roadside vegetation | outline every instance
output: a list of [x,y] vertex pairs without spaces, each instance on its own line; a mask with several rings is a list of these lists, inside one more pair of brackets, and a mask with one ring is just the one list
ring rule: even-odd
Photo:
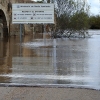
[[89,25],[90,27],[88,28],[93,29],[100,29],[100,15],[93,16],[93,15],[89,17]]

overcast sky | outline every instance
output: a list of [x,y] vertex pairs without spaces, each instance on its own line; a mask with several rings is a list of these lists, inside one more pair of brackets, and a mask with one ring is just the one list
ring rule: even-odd
[[88,2],[90,6],[90,12],[95,15],[99,15],[98,14],[100,15],[100,0],[88,0]]

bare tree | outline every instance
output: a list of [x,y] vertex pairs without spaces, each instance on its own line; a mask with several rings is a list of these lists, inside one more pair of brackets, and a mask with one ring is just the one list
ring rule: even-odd
[[55,4],[56,2],[56,6],[55,11],[57,17],[56,18],[56,23],[57,21],[56,25],[57,23],[56,28],[57,30],[61,30],[61,34],[63,34],[63,33],[66,29],[68,33],[69,31],[70,35],[69,36],[74,33],[76,32],[83,33],[88,29],[88,22],[89,8],[88,4],[83,0],[56,0]]

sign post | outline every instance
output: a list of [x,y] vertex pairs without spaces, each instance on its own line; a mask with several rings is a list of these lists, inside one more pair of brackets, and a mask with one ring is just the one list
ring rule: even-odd
[[20,41],[22,41],[22,31],[21,27],[22,29],[21,25],[24,24],[54,24],[54,4],[50,3],[37,3],[35,4],[31,3],[33,4],[27,3],[28,4],[23,3],[20,3],[16,4],[12,4],[12,23],[15,24],[20,24]]
[[20,44],[22,41],[22,25],[20,23]]

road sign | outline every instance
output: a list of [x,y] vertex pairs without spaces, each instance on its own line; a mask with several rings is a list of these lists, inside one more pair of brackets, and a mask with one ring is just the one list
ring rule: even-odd
[[50,3],[40,3],[32,4],[28,3],[30,4],[26,3],[28,4],[22,3],[18,3],[20,4],[12,4],[12,23],[15,24],[26,24],[24,23],[28,24],[29,22],[29,24],[36,23],[54,23],[54,4]]

